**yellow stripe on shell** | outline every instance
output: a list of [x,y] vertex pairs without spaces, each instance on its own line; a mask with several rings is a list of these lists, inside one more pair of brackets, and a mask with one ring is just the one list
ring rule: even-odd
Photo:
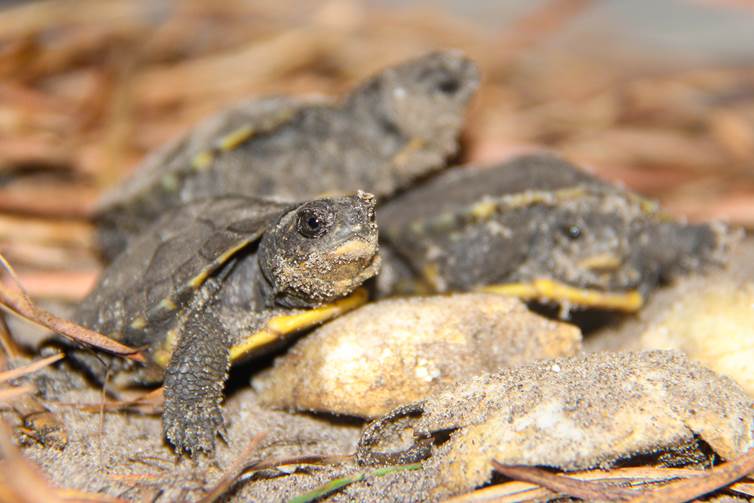
[[205,282],[207,278],[217,265],[227,262],[232,255],[249,244],[251,240],[243,240],[233,247],[229,249],[215,260],[213,262],[211,266],[204,269],[196,276],[190,280],[189,284],[192,288],[197,289]]
[[216,144],[215,149],[210,149],[200,152],[193,157],[191,161],[192,167],[197,171],[202,171],[210,167],[216,156],[216,150],[226,151],[225,152],[233,150],[256,135],[259,132],[268,132],[285,123],[292,117],[293,111],[288,111],[271,120],[269,124],[263,124],[259,130],[249,125],[244,126],[232,131],[219,139]]
[[206,150],[197,154],[192,158],[191,165],[196,171],[200,171],[204,170],[209,167],[212,163],[214,159],[214,154],[212,150]]
[[[233,346],[230,351],[231,361],[236,361],[273,342],[290,333],[314,326],[359,307],[367,301],[368,295],[364,288],[358,288],[349,296],[329,304],[295,314],[274,317],[268,321],[266,325],[259,330],[249,335],[239,344]],[[165,369],[168,365],[173,352],[178,341],[178,331],[172,328],[166,334],[164,341],[153,353],[153,361]]]
[[478,289],[479,291],[518,297],[524,300],[548,300],[561,302],[566,301],[579,306],[585,307],[617,310],[627,312],[635,312],[642,308],[643,298],[641,294],[635,290],[619,293],[605,292],[593,289],[573,287],[550,279],[537,279],[530,283],[515,283],[484,286]]
[[[648,214],[653,214],[660,213],[660,207],[658,202],[644,197],[638,194],[631,192],[627,193],[629,199],[633,202],[637,204],[643,213]],[[660,214],[661,217],[668,216]]]
[[588,188],[583,186],[576,186],[552,191],[547,191],[531,190],[522,192],[517,194],[507,195],[501,198],[503,206],[510,209],[522,208],[538,204],[553,204],[557,202],[563,202],[578,199],[588,194]]
[[243,342],[233,346],[230,351],[231,362],[245,357],[265,346],[280,339],[282,336],[317,325],[359,307],[367,301],[368,295],[364,288],[358,288],[349,296],[320,307],[306,310],[296,314],[276,316],[270,319],[264,327],[245,338]]
[[487,197],[476,203],[472,204],[459,212],[449,212],[440,214],[429,220],[428,225],[419,221],[412,224],[411,231],[420,235],[427,226],[437,231],[452,231],[457,225],[457,217],[459,216],[467,218],[474,222],[483,222],[491,218],[503,209],[507,210],[518,209],[540,204],[550,205],[559,202],[577,199],[589,193],[586,187],[578,186],[552,191],[545,191],[531,190],[516,194],[507,195],[499,197]]
[[487,218],[495,212],[498,207],[497,201],[485,198],[480,202],[473,205],[470,209],[470,213],[473,218],[477,220],[483,220]]
[[176,310],[177,306],[171,297],[167,297],[160,301],[159,306],[163,309],[167,311],[171,311]]
[[173,174],[166,174],[160,179],[160,183],[162,187],[165,191],[171,192],[175,192],[178,187],[178,181],[177,177]]
[[130,328],[137,330],[141,330],[145,328],[147,323],[144,317],[139,317],[133,320],[132,320],[130,324]]
[[218,145],[219,148],[224,151],[230,151],[236,148],[254,135],[255,131],[253,127],[247,125],[239,128],[224,136],[219,140]]

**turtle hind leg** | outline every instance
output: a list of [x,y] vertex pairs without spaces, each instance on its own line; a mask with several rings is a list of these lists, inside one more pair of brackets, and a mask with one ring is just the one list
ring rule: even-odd
[[181,326],[177,344],[165,374],[165,406],[163,414],[163,433],[179,453],[187,452],[192,456],[199,452],[213,452],[215,436],[221,431],[223,424],[221,405],[224,384],[227,378],[230,361],[225,329],[216,316],[207,309],[201,309],[190,313]]

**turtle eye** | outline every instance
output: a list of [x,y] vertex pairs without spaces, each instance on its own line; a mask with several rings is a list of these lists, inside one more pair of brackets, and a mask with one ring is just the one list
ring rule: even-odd
[[458,76],[452,70],[445,68],[425,68],[419,75],[419,80],[424,83],[426,89],[436,93],[450,97],[455,96],[461,88],[462,83]]
[[297,223],[297,231],[303,236],[307,238],[315,238],[323,235],[328,231],[329,223],[325,215],[311,209],[306,209],[299,212]]
[[570,240],[577,240],[581,237],[583,233],[581,228],[577,225],[567,225],[562,228],[564,233]]
[[437,84],[437,90],[443,94],[451,96],[456,94],[460,88],[460,84],[458,80],[451,77],[447,77],[440,80]]

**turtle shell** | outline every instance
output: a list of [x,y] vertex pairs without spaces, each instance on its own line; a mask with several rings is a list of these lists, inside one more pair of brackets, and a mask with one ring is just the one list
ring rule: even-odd
[[152,344],[155,333],[173,318],[191,299],[207,278],[260,238],[267,227],[290,205],[240,196],[226,196],[197,201],[167,213],[153,226],[132,243],[128,253],[121,254],[104,272],[92,293],[82,302],[77,313],[77,321],[133,346]]
[[123,248],[132,235],[136,235],[167,208],[200,198],[231,193],[253,196],[276,197],[291,201],[364,190],[382,198],[408,186],[416,179],[445,166],[445,160],[458,150],[458,137],[467,103],[478,86],[478,73],[473,63],[460,53],[446,51],[429,54],[386,69],[368,80],[339,102],[306,102],[283,98],[274,98],[244,102],[207,120],[185,136],[149,158],[133,176],[103,199],[97,217],[100,242],[106,256],[111,259]]

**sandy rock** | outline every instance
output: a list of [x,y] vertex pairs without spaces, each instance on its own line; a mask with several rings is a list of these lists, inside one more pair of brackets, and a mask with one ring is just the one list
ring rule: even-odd
[[587,351],[610,349],[619,350],[675,349],[682,351],[692,359],[719,373],[730,377],[740,384],[749,395],[754,397],[754,303],[754,240],[750,239],[741,244],[731,255],[727,269],[703,275],[684,278],[653,296],[638,318],[626,322],[617,329],[609,330],[585,340]]
[[576,354],[580,348],[581,335],[577,327],[548,320],[532,313],[519,300],[491,294],[461,294],[459,295],[387,300],[371,304],[330,323],[303,339],[275,364],[274,368],[254,381],[265,403],[278,407],[310,410],[367,417],[378,416],[401,404],[417,400],[462,378],[542,359]]
[[[677,462],[698,462],[703,453],[698,438],[724,459],[731,459],[754,446],[754,412],[751,399],[732,381],[690,361],[680,353],[672,351],[650,351],[633,353],[600,353],[536,363],[470,379],[425,400],[392,412],[369,425],[361,438],[358,457],[361,464],[377,463],[396,459],[396,452],[421,454],[422,439],[429,439],[437,432],[452,432],[447,442],[436,448],[427,464],[428,472],[434,474],[435,497],[460,493],[486,483],[492,475],[490,460],[495,459],[501,463],[534,466],[542,465],[572,470],[609,466],[617,461],[644,454],[669,453],[682,457]],[[430,442],[424,442],[426,455],[430,453]]]
[[742,284],[732,280],[721,279],[717,281],[697,282],[699,288],[687,289],[674,305],[650,324],[640,337],[640,347],[648,349],[679,349],[692,359],[721,374],[726,375],[737,381],[750,396],[754,396],[754,282]]

